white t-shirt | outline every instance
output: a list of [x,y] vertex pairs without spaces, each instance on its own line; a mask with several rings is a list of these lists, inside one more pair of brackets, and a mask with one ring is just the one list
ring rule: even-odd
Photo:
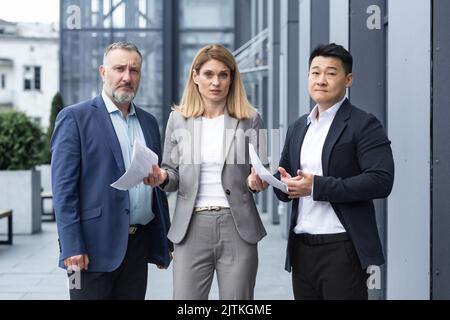
[[211,119],[202,117],[201,146],[200,182],[195,207],[217,206],[230,207],[222,186],[221,173],[224,156],[223,155],[224,123],[224,115]]

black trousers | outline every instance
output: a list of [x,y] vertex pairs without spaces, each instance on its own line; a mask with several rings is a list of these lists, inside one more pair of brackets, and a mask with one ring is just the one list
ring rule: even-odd
[[292,281],[295,300],[314,300],[329,299],[333,300],[344,299],[368,300],[368,295],[367,280],[369,276],[361,266],[353,244],[348,238],[346,233],[341,234],[327,235],[295,235],[292,262]]
[[[144,300],[147,286],[148,264],[147,260],[149,249],[149,225],[140,227],[135,234],[129,236],[126,254],[120,266],[112,272],[96,272],[82,271],[79,278],[80,282],[78,286],[73,285],[69,290],[71,300]],[[68,274],[69,277],[74,274]]]

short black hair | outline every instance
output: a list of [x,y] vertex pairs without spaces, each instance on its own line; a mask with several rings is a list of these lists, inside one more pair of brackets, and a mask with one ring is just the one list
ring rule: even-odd
[[327,57],[331,57],[338,58],[342,63],[344,67],[346,74],[352,73],[353,62],[353,58],[351,54],[342,46],[334,43],[328,44],[322,44],[315,48],[310,55],[309,64],[310,67],[314,58],[320,56]]

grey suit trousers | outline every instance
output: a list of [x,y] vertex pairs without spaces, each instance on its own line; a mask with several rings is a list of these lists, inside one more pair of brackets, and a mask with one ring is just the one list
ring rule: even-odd
[[215,272],[216,270],[219,289],[219,298],[229,300],[249,300],[253,298],[258,262],[257,244],[251,244],[242,240],[237,231],[233,218],[229,209],[224,209],[218,212],[208,211],[193,214],[186,238],[180,243],[174,245],[173,262],[173,282],[174,286],[173,299],[194,300],[207,300]]

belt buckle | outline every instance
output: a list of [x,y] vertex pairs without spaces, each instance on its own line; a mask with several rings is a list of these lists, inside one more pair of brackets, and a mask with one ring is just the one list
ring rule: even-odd
[[137,231],[138,227],[134,225],[130,225],[129,227],[128,234],[130,235],[134,235]]
[[194,212],[199,213],[197,212],[210,211],[220,211],[221,209],[221,207],[219,206],[207,206],[205,207],[199,207],[194,209]]

